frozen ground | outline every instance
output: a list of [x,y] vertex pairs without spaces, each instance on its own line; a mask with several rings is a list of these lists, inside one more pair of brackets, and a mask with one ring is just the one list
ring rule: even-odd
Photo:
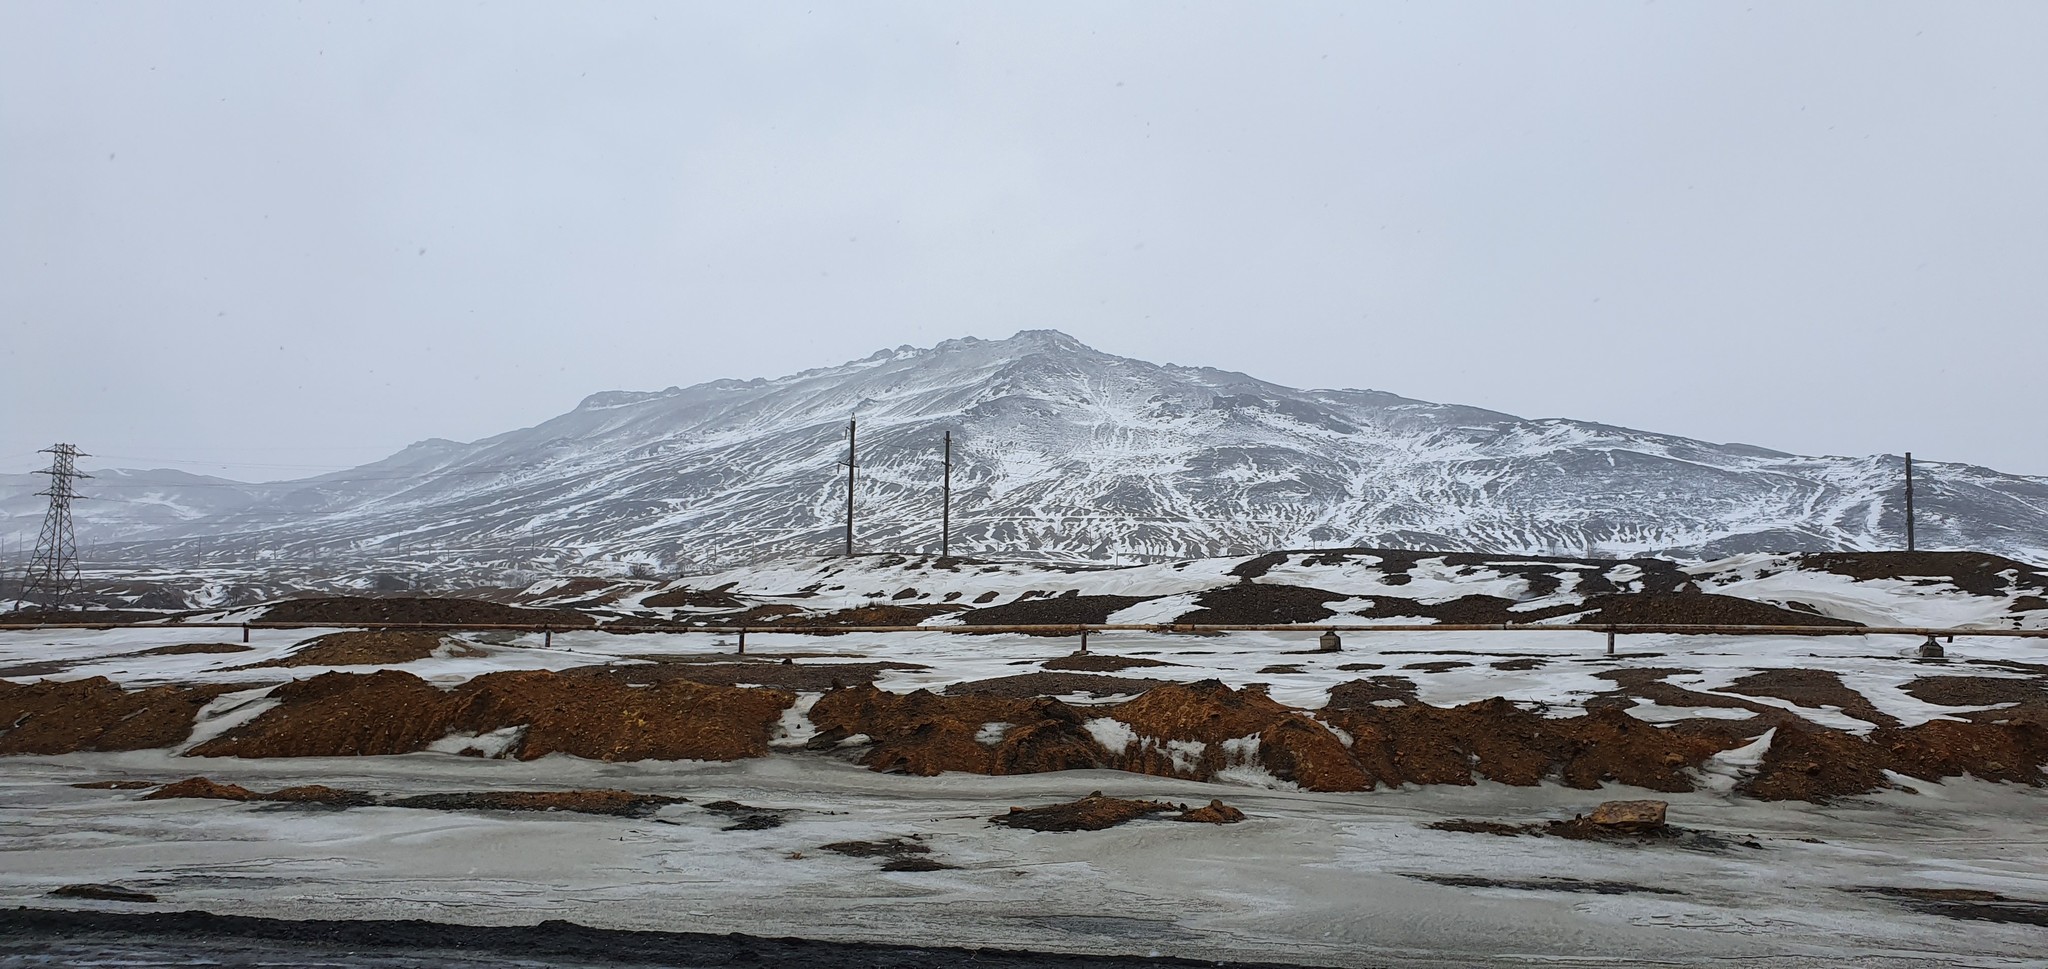
[[[2039,794],[1968,780],[1826,806],[1763,804],[1710,793],[1667,795],[1675,824],[1729,834],[1732,844],[1709,850],[1441,832],[1422,825],[1446,817],[1522,820],[1568,816],[1600,798],[1639,794],[1490,785],[1345,795],[1253,790],[1107,772],[918,778],[876,774],[821,755],[795,755],[729,764],[612,765],[557,756],[523,764],[428,754],[376,758],[191,761],[158,751],[8,758],[0,774],[0,905],[209,911],[297,918],[418,918],[504,926],[557,918],[604,927],[1280,961],[1349,966],[1557,965],[2048,966],[2048,929],[1952,919],[1854,888],[1976,888],[2023,899],[2048,899],[2048,828]],[[113,779],[173,780],[196,773],[261,789],[310,782],[380,792],[609,787],[690,797],[649,819],[371,808],[342,810],[197,800],[141,801],[135,792],[72,789],[68,784]],[[1143,821],[1099,832],[1029,833],[985,822],[1011,805],[1065,799],[1091,791],[1193,802],[1222,796],[1252,817],[1223,827]],[[831,842],[920,836],[952,870],[896,874],[819,849]],[[78,882],[112,883],[160,895],[158,904],[50,900],[46,891]],[[730,832],[727,817],[697,806],[726,799],[788,812],[779,828]],[[1420,873],[1535,883],[1513,888],[1444,885],[1411,877]],[[1572,889],[1560,879],[1607,882],[1612,895]]]

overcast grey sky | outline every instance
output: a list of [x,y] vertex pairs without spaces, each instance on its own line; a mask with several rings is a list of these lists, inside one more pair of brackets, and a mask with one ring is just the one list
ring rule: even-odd
[[2048,311],[2048,3],[886,4],[0,3],[0,324],[5,326],[0,471],[40,466],[36,449],[64,439],[102,456],[88,465],[169,466],[250,479],[293,477],[370,460],[427,436],[468,440],[544,420],[590,393],[789,373],[898,345],[1051,326],[1114,354],[1233,369],[1295,387],[1367,387],[1538,417],[1570,417],[1809,453],[1899,452],[2048,475],[2038,384]]

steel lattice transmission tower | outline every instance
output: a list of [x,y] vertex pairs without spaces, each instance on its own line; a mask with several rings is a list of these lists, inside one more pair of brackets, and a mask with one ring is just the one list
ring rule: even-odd
[[59,443],[40,452],[53,454],[51,469],[37,472],[50,475],[51,481],[47,491],[36,493],[50,498],[49,507],[24,579],[21,595],[22,601],[53,610],[62,607],[78,582],[79,572],[71,506],[76,495],[74,483],[77,479],[93,477],[75,470],[75,459],[85,455],[72,444]]

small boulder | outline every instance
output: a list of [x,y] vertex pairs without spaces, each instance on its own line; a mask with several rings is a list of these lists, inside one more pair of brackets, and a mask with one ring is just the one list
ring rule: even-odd
[[1586,819],[1590,824],[1602,829],[1620,832],[1634,832],[1649,831],[1664,828],[1666,821],[1668,802],[1653,800],[1606,801],[1596,807]]

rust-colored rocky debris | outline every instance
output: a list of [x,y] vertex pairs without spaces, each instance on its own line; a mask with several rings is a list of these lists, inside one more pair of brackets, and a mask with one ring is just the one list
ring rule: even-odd
[[201,776],[162,786],[141,799],[152,800],[193,798],[251,802],[310,803],[339,807],[378,806],[436,810],[561,811],[628,817],[645,817],[667,805],[686,801],[682,798],[607,789],[558,791],[469,792],[382,798],[366,793],[316,785],[287,787],[271,792],[256,792],[238,785],[218,783]]
[[0,754],[59,754],[80,751],[119,751],[173,747],[189,738],[197,713],[218,696],[243,687],[227,685],[165,686],[129,692],[103,676],[83,680],[22,683],[0,680]]
[[795,696],[780,690],[715,687],[678,679],[638,688],[603,678],[538,671],[501,672],[480,676],[446,692],[407,672],[388,670],[365,674],[331,672],[281,686],[270,695],[281,702],[251,721],[191,750],[193,756],[338,756],[411,753],[454,733],[475,734],[524,727],[506,754],[526,761],[557,752],[601,760],[730,760],[766,755],[773,727]]
[[485,650],[442,633],[398,630],[364,630],[332,633],[316,637],[299,644],[285,657],[252,666],[260,667],[351,666],[361,665],[378,666],[398,665],[437,656],[472,657],[485,655]]
[[359,597],[339,596],[288,599],[268,606],[261,620],[265,622],[334,626],[373,626],[381,624],[472,624],[545,625],[560,628],[580,628],[596,625],[593,617],[569,610],[527,608],[473,599],[445,597]]

